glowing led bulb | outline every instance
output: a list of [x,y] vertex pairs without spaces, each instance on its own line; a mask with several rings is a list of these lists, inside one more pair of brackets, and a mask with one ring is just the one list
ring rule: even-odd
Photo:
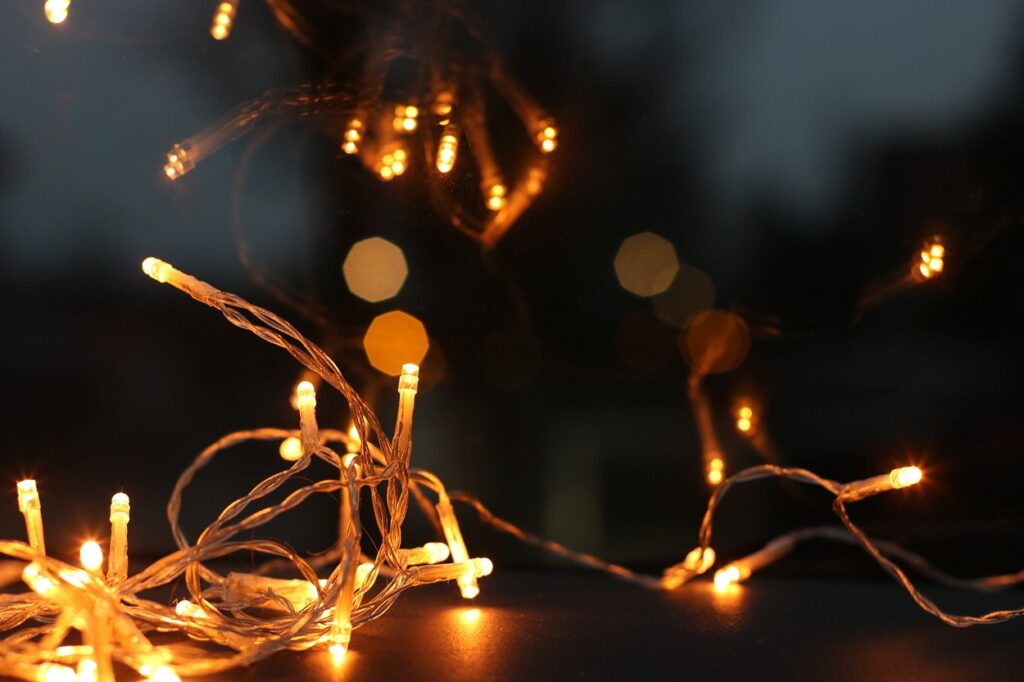
[[296,404],[299,410],[315,408],[316,402],[315,388],[311,382],[307,381],[301,381],[296,387]]
[[279,453],[281,458],[286,461],[293,462],[301,459],[303,452],[302,444],[300,439],[296,437],[288,437],[282,441],[279,447]]
[[358,118],[352,118],[349,122],[343,135],[344,138],[341,147],[343,152],[347,154],[356,154],[359,150],[359,146],[362,140],[362,136],[363,122]]
[[715,572],[714,579],[714,587],[717,592],[726,592],[730,586],[742,580],[746,577],[742,573],[741,568],[733,564],[730,564],[725,567]]
[[407,170],[408,158],[407,153],[403,147],[395,147],[390,151],[382,155],[375,167],[377,172],[382,180],[387,181],[403,174]]
[[754,411],[749,405],[742,405],[737,411],[736,428],[742,433],[749,434],[753,431],[754,425]]
[[66,666],[47,662],[40,665],[38,669],[36,679],[40,682],[76,682],[77,676],[75,670]]
[[488,209],[492,211],[498,211],[505,207],[506,201],[507,188],[503,184],[498,183],[490,185],[487,191],[486,204]]
[[190,171],[195,166],[189,155],[188,149],[180,145],[176,145],[167,154],[167,160],[164,166],[165,175],[171,180],[175,180]]
[[49,577],[42,575],[39,564],[32,562],[23,569],[22,576],[23,581],[34,591],[44,597],[52,597],[57,591],[57,586]]
[[332,659],[332,663],[336,666],[340,666],[343,662],[348,650],[348,645],[339,641],[330,645],[328,650]]
[[201,619],[206,617],[206,613],[202,608],[188,600],[184,599],[175,604],[175,611],[178,616],[184,618]]
[[708,462],[706,474],[708,482],[712,485],[719,485],[724,479],[724,460],[719,457],[714,457]]
[[557,143],[558,129],[551,120],[542,121],[535,136],[535,140],[542,152],[546,154],[552,152],[557,148]]
[[147,679],[148,682],[181,682],[180,678],[176,672],[170,667],[166,665],[160,665],[155,668]]
[[411,105],[397,105],[394,109],[393,127],[395,131],[404,132],[412,132],[417,128],[418,124],[419,109],[415,106]]
[[47,19],[50,23],[57,24],[63,23],[67,19],[69,12],[70,0],[47,0],[44,4],[44,12]]
[[102,549],[98,543],[94,541],[88,541],[82,544],[80,551],[80,562],[85,569],[92,573],[97,573],[102,566],[104,558]]
[[922,470],[915,466],[897,468],[892,470],[889,475],[890,481],[894,489],[904,488],[918,483],[922,480],[923,476]]
[[929,279],[941,273],[944,268],[945,247],[941,242],[936,239],[926,243],[919,253],[919,260],[916,264],[915,274],[921,278],[925,279]]
[[76,682],[96,682],[98,678],[98,667],[96,661],[90,658],[82,658],[77,665],[77,671]]
[[436,95],[431,107],[432,113],[441,117],[448,117],[452,111],[454,103],[454,93],[449,90],[443,90]]
[[128,565],[127,552],[127,528],[130,518],[130,500],[127,494],[120,492],[112,496],[110,507],[111,538],[109,545],[109,554],[107,574],[108,581],[115,584],[127,578]]
[[396,554],[399,561],[403,566],[426,564],[436,564],[447,560],[450,555],[450,551],[447,544],[435,542],[429,542],[421,547],[397,550]]
[[24,516],[29,545],[39,554],[45,554],[45,546],[41,508],[41,503],[35,480],[27,479],[18,482],[17,486],[19,510]]
[[212,37],[217,40],[225,40],[230,34],[237,10],[238,0],[225,0],[218,4],[211,26],[210,32]]
[[445,174],[452,170],[456,162],[458,147],[458,134],[454,127],[447,126],[441,136],[438,147],[436,161],[436,168],[440,173]]
[[705,572],[714,564],[716,557],[715,551],[710,547],[706,548],[703,552],[699,546],[690,551],[685,558],[683,563],[683,567],[696,573],[700,574]]

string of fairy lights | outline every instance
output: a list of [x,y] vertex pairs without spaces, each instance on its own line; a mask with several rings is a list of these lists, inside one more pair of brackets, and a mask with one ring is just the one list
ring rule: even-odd
[[[974,591],[996,591],[1024,582],[1024,572],[968,579],[949,575],[902,546],[868,537],[849,515],[848,504],[921,485],[926,473],[911,463],[870,478],[842,483],[780,463],[761,427],[757,404],[741,399],[733,408],[735,427],[767,462],[730,475],[703,383],[709,375],[736,365],[729,344],[693,344],[687,392],[697,426],[705,475],[711,491],[696,545],[659,575],[645,575],[533,534],[499,517],[470,493],[449,493],[439,476],[412,465],[413,423],[422,354],[397,369],[398,412],[390,437],[367,400],[354,389],[331,357],[282,318],[153,258],[144,260],[143,272],[221,313],[228,322],[289,353],[308,373],[292,393],[298,428],[261,428],[227,434],[203,450],[179,476],[166,509],[176,551],[132,573],[129,536],[131,499],[122,491],[111,497],[107,548],[92,539],[82,543],[76,566],[47,551],[43,520],[43,492],[31,478],[17,482],[18,508],[25,521],[26,539],[0,541],[0,552],[12,560],[0,565],[0,585],[26,584],[30,591],[0,594],[0,674],[41,682],[110,682],[121,665],[154,682],[232,670],[286,650],[323,650],[335,666],[342,666],[357,628],[384,615],[406,589],[453,581],[464,599],[474,599],[495,567],[489,558],[472,555],[461,531],[456,504],[472,510],[489,526],[576,564],[601,571],[646,589],[675,590],[713,569],[713,589],[725,593],[810,539],[859,545],[924,611],[955,627],[1003,622],[1024,614],[1023,608],[974,615],[948,614],[917,588],[907,569],[940,584]],[[453,225],[489,248],[497,242],[538,193],[546,173],[543,157],[558,146],[555,123],[502,70],[490,51],[477,69],[437,50],[433,31],[421,45],[398,44],[396,28],[365,52],[363,79],[355,89],[337,82],[302,86],[251,100],[216,125],[174,146],[167,159],[166,176],[178,179],[219,148],[272,118],[337,120],[339,152],[356,157],[384,182],[402,176],[413,162],[412,135],[422,135],[424,165],[443,176],[457,167],[462,140],[471,148],[479,190],[474,206],[454,199],[440,183],[428,182],[437,204]],[[728,491],[737,485],[768,478],[792,481],[827,491],[839,525],[801,528],[774,539],[755,552],[720,565],[712,544],[713,519]],[[193,540],[181,528],[184,492],[213,460],[258,441],[276,443],[283,467],[229,503]],[[338,498],[338,540],[329,552],[305,557],[279,539],[257,537],[257,530],[320,494]],[[536,154],[512,185],[493,159],[481,89],[485,83],[503,97],[519,118]],[[938,236],[925,240],[911,262],[864,290],[854,315],[859,316],[894,294],[943,274],[949,242]],[[383,94],[391,65],[402,58],[423,61],[425,74],[402,101]],[[317,392],[335,389],[348,404],[350,422],[343,428],[321,428],[317,415]],[[312,41],[310,29],[286,0],[267,0],[279,22],[304,42]],[[403,536],[411,500],[439,535],[420,545]],[[238,9],[237,0],[217,4],[210,35],[220,41],[230,35]],[[224,560],[240,553],[266,555],[270,559],[253,571],[220,573]],[[479,37],[476,26],[445,3],[437,24]],[[51,23],[67,20],[70,0],[47,0],[43,8]],[[668,287],[672,279],[655,269],[656,282],[642,281],[637,292],[647,297]],[[179,583],[187,595],[170,604],[147,595]],[[751,319],[749,324],[767,335],[788,333],[775,319]],[[721,314],[713,319],[720,338],[740,317]],[[382,300],[398,291],[366,291],[366,300]],[[624,286],[629,278],[616,261],[617,274]]]

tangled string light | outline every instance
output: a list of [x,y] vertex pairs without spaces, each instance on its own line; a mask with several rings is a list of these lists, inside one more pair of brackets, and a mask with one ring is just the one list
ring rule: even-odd
[[[168,152],[164,172],[170,180],[177,180],[224,145],[243,136],[263,123],[315,118],[336,134],[340,153],[355,157],[382,181],[389,182],[405,174],[413,164],[423,165],[425,182],[436,208],[453,226],[488,249],[496,245],[540,193],[548,172],[546,156],[558,147],[558,129],[554,121],[504,69],[496,53],[484,39],[478,25],[458,2],[441,2],[431,9],[404,6],[396,17],[362,17],[371,24],[370,39],[348,51],[331,68],[336,71],[351,66],[362,74],[355,86],[337,79],[269,93],[243,104],[220,121],[176,145]],[[501,168],[492,144],[492,130],[498,126],[489,112],[493,96],[518,119],[529,149],[526,162],[513,172]],[[268,1],[278,22],[304,43],[316,46],[315,32],[292,2]],[[229,37],[238,7],[238,0],[226,0],[218,5],[211,28],[211,36],[219,41]],[[463,141],[467,144],[474,164],[460,163]],[[508,130],[499,130],[502,140],[514,139]],[[465,184],[476,184],[476,192],[466,191]]]
[[[965,581],[940,572],[920,556],[892,544],[870,540],[850,518],[846,505],[871,496],[917,485],[924,474],[915,466],[900,467],[884,475],[843,484],[802,469],[764,465],[746,469],[723,481],[712,493],[700,530],[699,545],[660,576],[646,576],[531,534],[491,513],[476,496],[448,492],[438,476],[411,465],[413,419],[419,367],[407,364],[398,382],[399,406],[394,434],[389,439],[369,405],[354,390],[331,359],[280,317],[150,257],[142,265],[148,275],[221,312],[229,322],[284,350],[347,400],[353,422],[348,431],[319,428],[316,416],[316,392],[311,382],[300,382],[295,392],[299,429],[265,428],[228,434],[202,451],[178,478],[166,510],[177,550],[131,576],[128,570],[130,500],[124,492],[113,495],[110,507],[111,530],[105,570],[103,549],[93,540],[82,545],[79,568],[46,553],[41,496],[33,479],[18,482],[18,505],[26,523],[27,541],[0,541],[0,552],[14,560],[0,565],[5,586],[22,579],[32,591],[4,594],[0,600],[0,625],[9,633],[0,646],[0,673],[39,682],[113,681],[115,664],[126,665],[153,682],[164,682],[241,667],[283,650],[324,649],[339,666],[349,648],[353,629],[384,615],[405,589],[454,580],[465,599],[479,594],[478,580],[493,572],[490,559],[469,556],[452,503],[467,503],[492,527],[567,559],[648,589],[674,590],[713,567],[712,520],[727,491],[737,484],[774,476],[820,487],[833,496],[833,508],[843,526],[803,529],[774,540],[763,549],[716,571],[715,588],[723,591],[789,552],[799,542],[813,537],[857,543],[900,583],[920,607],[948,624],[959,627],[1000,622],[1022,615],[1024,609],[996,611],[979,616],[948,615],[917,589],[896,560],[945,585],[991,592],[1024,581],[1024,572]],[[183,492],[206,465],[230,448],[256,441],[280,441],[280,452],[288,467],[268,477],[230,504],[191,542],[180,526]],[[338,542],[330,553],[303,558],[278,539],[240,539],[319,494],[339,494]],[[405,548],[402,534],[411,496],[438,529],[443,540]],[[210,563],[239,552],[263,554],[272,558],[253,573],[220,573]],[[337,476],[282,490],[308,469],[314,457],[337,470]],[[189,596],[173,605],[152,601],[143,594],[181,580]],[[178,641],[155,643],[148,636],[155,632],[177,633]],[[363,527],[361,511],[367,504],[375,529]],[[280,489],[287,494],[274,505],[266,498]],[[300,578],[279,578],[286,567]],[[80,643],[70,643],[72,631],[80,632]],[[370,544],[376,548],[371,557],[362,551]]]

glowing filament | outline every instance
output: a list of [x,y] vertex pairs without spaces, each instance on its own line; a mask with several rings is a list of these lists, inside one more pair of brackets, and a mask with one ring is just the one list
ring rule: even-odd
[[102,566],[104,558],[102,549],[98,543],[94,541],[87,541],[82,546],[80,550],[80,561],[83,567],[88,571],[95,574],[99,572]]
[[929,279],[941,273],[944,267],[945,248],[937,239],[925,244],[919,255],[919,261],[916,267],[916,272],[922,279]]
[[506,203],[507,187],[503,184],[497,183],[491,185],[487,190],[486,204],[488,209],[492,211],[498,211],[505,207]]
[[50,23],[57,24],[63,23],[67,19],[69,12],[70,0],[47,0],[44,4],[44,12],[47,19]]
[[443,132],[439,142],[436,160],[436,168],[440,173],[445,174],[452,170],[456,162],[458,147],[458,137],[457,133],[453,127],[449,126]]
[[130,518],[130,500],[127,494],[117,493],[111,497],[110,511],[111,535],[109,546],[109,553],[107,573],[107,579],[112,584],[116,584],[124,580],[127,576],[128,568],[127,545],[127,528]]
[[300,439],[295,437],[288,437],[282,441],[279,447],[279,453],[281,458],[286,461],[293,462],[301,459],[303,452],[302,444]]
[[43,524],[41,513],[41,503],[35,480],[31,479],[19,481],[17,486],[19,511],[24,515],[29,545],[39,554],[45,554],[45,546]]
[[238,0],[223,0],[217,7],[211,26],[210,32],[212,37],[217,40],[225,40],[230,34],[237,10]]
[[362,136],[363,122],[358,118],[354,118],[349,121],[343,136],[344,138],[341,147],[343,152],[350,155],[355,154],[359,151],[359,146],[362,140]]
[[541,151],[546,154],[554,151],[557,147],[557,143],[558,130],[552,121],[543,121],[535,136],[535,140]]
[[417,129],[418,123],[419,110],[416,106],[410,105],[397,105],[394,109],[393,127],[395,131],[404,132],[411,132]]
[[165,175],[171,180],[175,180],[190,171],[194,166],[193,162],[189,157],[188,149],[180,145],[175,145],[167,154],[167,161],[164,166]]

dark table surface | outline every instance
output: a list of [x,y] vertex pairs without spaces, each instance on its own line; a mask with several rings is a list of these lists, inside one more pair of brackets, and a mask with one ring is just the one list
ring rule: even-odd
[[[631,679],[928,680],[1020,680],[1024,654],[1024,621],[959,630],[945,625],[918,609],[897,585],[883,581],[803,580],[759,577],[723,596],[714,592],[706,580],[667,594],[649,592],[600,576],[582,574],[498,572],[481,583],[482,593],[474,602],[462,601],[453,585],[437,585],[408,591],[384,617],[355,631],[350,652],[340,671],[334,671],[325,652],[283,653],[222,679],[257,680],[444,680]],[[929,587],[926,591],[947,611],[965,613],[1021,605],[1021,591],[982,596]]]

